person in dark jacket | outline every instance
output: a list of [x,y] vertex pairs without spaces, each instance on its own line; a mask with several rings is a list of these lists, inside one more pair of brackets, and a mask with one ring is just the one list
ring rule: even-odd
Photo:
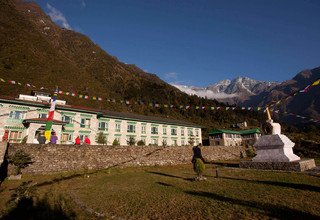
[[43,132],[40,132],[40,133],[37,139],[40,145],[41,144],[45,144],[46,140],[46,139]]
[[202,145],[200,142],[200,144],[193,147],[193,159],[192,157],[193,168],[195,168],[196,159],[198,158],[202,160],[204,163],[205,161],[202,155],[201,150]]

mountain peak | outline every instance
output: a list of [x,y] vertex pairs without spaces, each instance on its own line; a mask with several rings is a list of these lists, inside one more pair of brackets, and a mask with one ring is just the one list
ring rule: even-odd
[[223,102],[233,103],[237,103],[241,102],[249,97],[253,95],[259,94],[264,91],[270,88],[270,86],[274,86],[278,84],[271,82],[267,82],[255,80],[245,76],[239,76],[234,79],[230,80],[228,79],[222,80],[216,83],[211,84],[207,87],[200,88],[198,87],[178,85],[173,85],[182,91],[188,94],[192,94],[213,99],[216,99]]

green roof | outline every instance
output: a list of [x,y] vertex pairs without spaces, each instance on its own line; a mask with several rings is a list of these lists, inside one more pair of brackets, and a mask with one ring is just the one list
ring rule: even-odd
[[261,133],[260,132],[259,128],[255,128],[255,129],[244,130],[240,131],[241,136],[242,135],[249,134]]
[[209,135],[222,134],[222,133],[235,134],[245,135],[246,134],[251,134],[260,133],[260,131],[257,127],[256,129],[243,130],[239,131],[228,130],[222,129],[215,129],[209,132]]

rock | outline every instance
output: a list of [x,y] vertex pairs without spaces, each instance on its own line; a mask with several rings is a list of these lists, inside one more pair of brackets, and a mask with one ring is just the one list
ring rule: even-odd
[[8,178],[8,180],[21,180],[22,176],[21,174],[17,175],[10,175]]

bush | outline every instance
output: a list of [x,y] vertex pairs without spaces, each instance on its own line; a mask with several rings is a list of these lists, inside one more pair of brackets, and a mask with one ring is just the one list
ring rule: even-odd
[[116,139],[115,138],[112,144],[114,146],[119,146],[120,144],[118,140]]
[[145,144],[146,143],[142,140],[141,140],[137,142],[137,145],[140,146],[144,146]]
[[254,148],[251,146],[250,146],[245,150],[247,157],[252,158],[256,155],[255,152]]
[[22,169],[26,167],[30,164],[32,163],[32,161],[30,155],[26,153],[22,150],[20,149],[13,155],[8,158],[10,163],[14,165],[15,165],[17,174],[20,174]]
[[135,138],[134,137],[130,137],[128,141],[127,142],[128,145],[132,146],[136,144]]
[[102,132],[99,132],[96,137],[96,142],[99,144],[105,145],[107,143],[107,139],[106,135]]
[[198,176],[201,176],[202,174],[205,170],[205,165],[203,161],[199,158],[194,159],[196,160],[194,166],[194,170]]
[[193,135],[191,135],[188,142],[190,145],[191,146],[193,146],[195,142],[195,139]]

